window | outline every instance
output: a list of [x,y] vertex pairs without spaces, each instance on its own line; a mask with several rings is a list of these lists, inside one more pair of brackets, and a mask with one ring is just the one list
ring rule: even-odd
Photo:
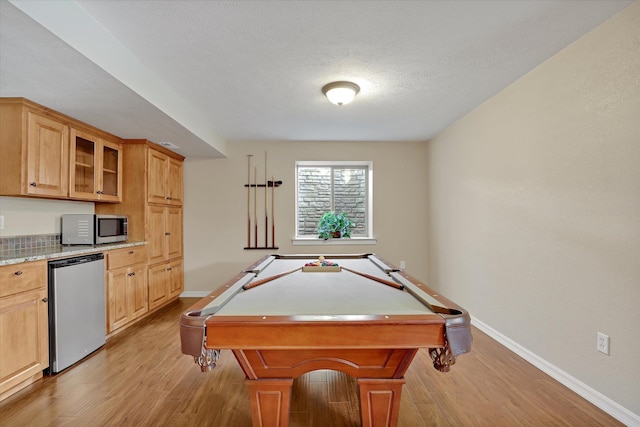
[[372,175],[373,171],[372,162],[357,161],[351,162],[335,161],[327,162],[297,161],[296,166],[296,239],[317,239],[318,235],[316,229],[318,222],[324,213],[330,211],[346,213],[355,224],[351,238],[343,240],[371,239],[373,234],[372,227]]

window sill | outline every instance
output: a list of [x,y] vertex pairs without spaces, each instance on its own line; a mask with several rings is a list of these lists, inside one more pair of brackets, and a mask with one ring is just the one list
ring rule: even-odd
[[374,245],[377,243],[377,239],[373,238],[357,237],[353,237],[351,238],[329,239],[325,240],[316,238],[300,238],[292,239],[292,246],[311,246],[338,245]]

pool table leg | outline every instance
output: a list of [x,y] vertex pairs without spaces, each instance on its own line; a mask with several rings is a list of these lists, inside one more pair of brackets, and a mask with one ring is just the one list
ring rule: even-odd
[[400,407],[400,403],[402,387],[405,382],[404,378],[396,379],[372,379],[358,378],[360,398],[362,427],[394,427],[397,425]]
[[252,415],[253,427],[287,427],[289,422],[289,414],[293,379],[263,379],[249,380],[245,380],[249,390]]

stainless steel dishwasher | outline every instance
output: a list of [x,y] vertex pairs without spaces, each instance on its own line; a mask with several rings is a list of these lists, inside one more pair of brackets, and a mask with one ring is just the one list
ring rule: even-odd
[[104,255],[99,253],[52,261],[48,262],[49,270],[49,337],[50,373],[57,373],[72,365],[105,344],[106,338],[104,267]]

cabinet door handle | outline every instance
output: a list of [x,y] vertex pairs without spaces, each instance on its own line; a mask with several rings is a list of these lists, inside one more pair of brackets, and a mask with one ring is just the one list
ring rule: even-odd
[[172,269],[173,268],[169,267],[168,266],[167,271],[172,271]]
[[167,236],[170,236],[170,232],[165,232],[166,237]]
[[129,253],[130,255],[134,254],[134,251],[129,251]]
[[170,197],[166,197],[166,201],[167,200],[171,201],[172,199],[172,197],[168,196]]
[[42,302],[46,302],[44,303],[48,302],[48,298],[46,297],[42,299]]
[[97,191],[96,193],[101,195],[105,193],[102,191]]
[[29,185],[33,187],[36,187],[37,186],[36,182],[31,182]]
[[133,273],[128,273],[128,277],[129,276],[132,277],[130,276],[135,276],[135,272],[131,272]]
[[19,276],[23,274],[23,272],[21,271],[16,271],[14,274],[14,275]]

